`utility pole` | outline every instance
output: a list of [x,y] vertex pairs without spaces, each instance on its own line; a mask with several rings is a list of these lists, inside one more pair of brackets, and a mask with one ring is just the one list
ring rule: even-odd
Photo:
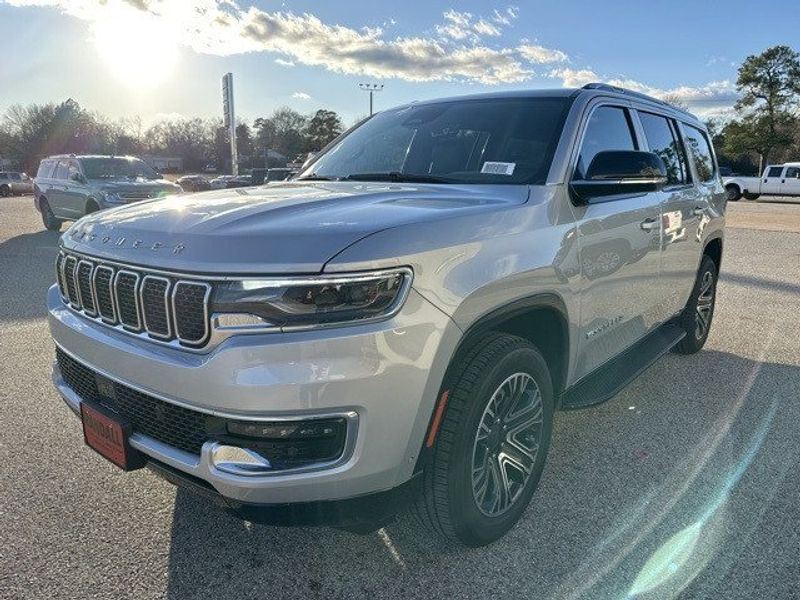
[[357,85],[363,91],[369,92],[369,115],[372,116],[373,114],[373,95],[375,92],[379,92],[383,90],[384,86],[383,84],[367,83],[361,83]]
[[236,127],[234,109],[233,84],[233,76],[231,72],[224,75],[222,82],[223,84],[223,96],[224,124],[229,130],[231,150],[232,175],[238,176],[238,156],[236,138]]

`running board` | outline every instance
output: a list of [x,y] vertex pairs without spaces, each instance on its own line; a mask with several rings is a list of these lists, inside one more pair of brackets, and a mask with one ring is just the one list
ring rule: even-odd
[[560,408],[567,410],[589,407],[607,401],[623,389],[684,338],[686,334],[684,329],[669,321],[623,352],[564,391],[561,397]]

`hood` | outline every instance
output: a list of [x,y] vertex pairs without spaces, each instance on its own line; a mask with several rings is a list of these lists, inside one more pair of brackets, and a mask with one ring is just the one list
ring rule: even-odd
[[228,189],[143,202],[92,214],[75,223],[62,237],[63,247],[87,254],[128,263],[185,272],[228,274],[308,274],[321,272],[326,262],[350,245],[375,232],[415,222],[444,219],[469,212],[488,211],[525,202],[528,194],[527,186],[495,185],[430,185],[348,182],[289,182],[251,188]]

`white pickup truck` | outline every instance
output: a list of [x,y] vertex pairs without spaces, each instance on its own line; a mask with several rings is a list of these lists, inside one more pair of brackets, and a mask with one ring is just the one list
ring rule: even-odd
[[749,200],[756,200],[760,195],[771,196],[800,196],[800,162],[795,162],[779,165],[768,165],[764,171],[761,177],[745,177],[735,176],[722,178],[730,201],[736,201],[743,197]]

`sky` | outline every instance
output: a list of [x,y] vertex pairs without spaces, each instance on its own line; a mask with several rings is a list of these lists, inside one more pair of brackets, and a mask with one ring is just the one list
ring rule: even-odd
[[368,113],[368,97],[357,85],[371,81],[385,86],[375,97],[376,110],[422,99],[508,89],[574,87],[593,81],[604,81],[659,96],[678,99],[702,117],[729,115],[736,98],[736,70],[744,57],[781,43],[800,49],[800,24],[795,0],[775,0],[766,3],[738,0],[591,1],[563,0],[500,1],[406,0],[401,2],[253,0],[0,0],[0,26],[4,32],[0,48],[0,114],[13,104],[59,102],[71,97],[85,107],[113,118],[140,118],[145,126],[166,117],[222,117],[221,76],[233,72],[237,118],[250,121],[285,105],[307,114],[321,107],[337,111],[348,125]]

